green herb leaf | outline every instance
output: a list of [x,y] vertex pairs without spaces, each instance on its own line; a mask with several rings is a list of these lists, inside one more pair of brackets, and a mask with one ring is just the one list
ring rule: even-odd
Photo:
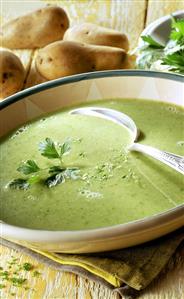
[[64,183],[65,179],[63,173],[61,172],[62,173],[55,174],[49,177],[45,180],[45,185],[50,188],[51,188],[61,183]]
[[33,265],[29,263],[25,263],[23,264],[23,268],[25,271],[29,271],[33,269]]
[[19,287],[23,285],[27,280],[26,278],[25,278],[14,277],[10,278],[10,280],[13,284],[13,286],[15,286]]
[[34,160],[28,160],[25,162],[17,168],[17,172],[18,171],[26,175],[29,174],[37,172],[41,169],[39,167]]
[[61,158],[64,154],[65,155],[69,153],[71,149],[71,142],[69,140],[65,141],[61,146],[60,144],[60,156]]
[[17,178],[19,179],[15,179],[10,182],[9,185],[10,188],[15,189],[27,190],[30,186],[30,185],[27,179]]
[[172,68],[174,68],[174,69],[179,71],[180,72],[184,72],[184,50],[182,56],[180,53],[176,53],[169,55],[167,55],[167,56],[162,59],[164,60],[162,60],[164,65],[168,65]]
[[163,47],[164,49],[164,46],[160,44],[156,41],[149,35],[144,35],[146,36],[141,36],[142,40],[149,44],[149,46],[156,48],[162,49]]
[[170,39],[177,40],[179,40],[184,37],[184,19],[181,19],[175,20],[173,16],[172,19],[172,25],[171,23],[172,30],[170,35]]
[[9,272],[7,271],[2,271],[4,272],[0,272],[0,277],[2,277],[2,280],[9,280]]
[[37,277],[41,275],[42,274],[38,271],[36,269],[33,273],[33,277]]
[[0,283],[0,289],[2,289],[6,287],[5,285]]
[[45,141],[39,143],[39,149],[41,153],[41,155],[48,158],[49,159],[53,159],[60,158],[60,156],[53,141],[51,140],[53,139],[47,138],[46,137]]

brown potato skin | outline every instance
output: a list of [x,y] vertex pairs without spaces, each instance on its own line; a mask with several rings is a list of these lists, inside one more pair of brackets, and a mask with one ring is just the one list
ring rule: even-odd
[[19,58],[13,53],[7,50],[1,50],[0,53],[0,98],[2,99],[7,97],[21,90],[23,86],[25,75],[25,70]]
[[2,47],[13,49],[25,49],[40,48],[45,46],[57,40],[61,40],[65,32],[69,26],[69,20],[65,11],[60,7],[55,6],[51,6],[33,12],[15,19],[7,23],[2,27],[2,31],[0,35],[0,43]]
[[126,59],[126,52],[121,49],[111,47],[99,46],[88,45],[74,42],[70,41],[59,41],[51,44],[40,50],[36,58],[36,67],[39,73],[44,77],[49,80],[80,73],[96,71],[105,70],[118,69],[123,68],[124,63]]
[[127,52],[129,48],[129,44],[128,39],[126,35],[118,31],[100,26],[90,23],[83,23],[68,29],[65,33],[63,39],[67,41],[73,41],[85,43],[95,45],[99,45],[115,47],[123,49]]

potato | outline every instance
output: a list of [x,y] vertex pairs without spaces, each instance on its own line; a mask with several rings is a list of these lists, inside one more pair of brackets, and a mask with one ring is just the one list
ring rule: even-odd
[[19,58],[13,53],[7,50],[1,50],[0,53],[0,98],[2,99],[11,95],[17,92],[22,89],[24,81],[25,75],[25,71],[23,66]]
[[44,47],[44,46],[57,40],[62,39],[65,32],[69,26],[69,20],[66,13],[62,8],[55,6],[51,6],[36,11],[20,17],[13,20],[7,23],[2,27],[2,31],[0,37],[0,44],[4,47],[12,49],[21,49],[25,48],[28,49]]
[[95,45],[100,45],[116,47],[123,49],[127,52],[129,48],[128,39],[126,35],[115,30],[107,28],[90,23],[83,23],[68,29],[65,33],[63,39],[67,41],[73,41],[85,43]]
[[51,44],[40,50],[36,58],[36,67],[38,71],[41,75],[49,80],[80,73],[87,72],[105,70],[118,69],[123,68],[124,63],[126,60],[126,53],[124,50],[117,48],[101,46],[96,46],[73,42],[71,41],[59,41]]

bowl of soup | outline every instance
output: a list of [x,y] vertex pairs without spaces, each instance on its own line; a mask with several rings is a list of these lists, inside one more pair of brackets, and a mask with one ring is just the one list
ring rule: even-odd
[[121,71],[117,70],[89,73],[72,76],[44,83],[20,92],[6,99],[0,103],[0,132],[1,136],[0,145],[1,154],[0,159],[1,217],[1,237],[37,249],[58,252],[78,253],[95,252],[118,249],[142,243],[154,239],[181,227],[184,223],[184,194],[183,175],[156,160],[141,153],[127,151],[131,139],[130,132],[121,126],[108,120],[91,116],[73,115],[69,112],[76,108],[90,106],[111,108],[129,115],[136,123],[140,131],[139,142],[182,156],[184,152],[184,111],[183,107],[184,77],[180,75],[147,71]]

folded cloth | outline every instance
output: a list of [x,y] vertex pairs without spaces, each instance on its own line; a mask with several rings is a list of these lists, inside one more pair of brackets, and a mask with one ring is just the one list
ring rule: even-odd
[[184,234],[183,229],[180,229],[159,239],[129,248],[108,252],[84,254],[78,255],[74,254],[54,253],[47,252],[25,247],[16,243],[1,238],[1,244],[10,248],[21,251],[34,257],[41,262],[48,264],[59,270],[75,273],[98,282],[110,288],[111,290],[116,291],[125,298],[130,299],[136,298],[140,293],[140,291],[146,288],[158,275],[163,269],[173,254],[184,239]]

